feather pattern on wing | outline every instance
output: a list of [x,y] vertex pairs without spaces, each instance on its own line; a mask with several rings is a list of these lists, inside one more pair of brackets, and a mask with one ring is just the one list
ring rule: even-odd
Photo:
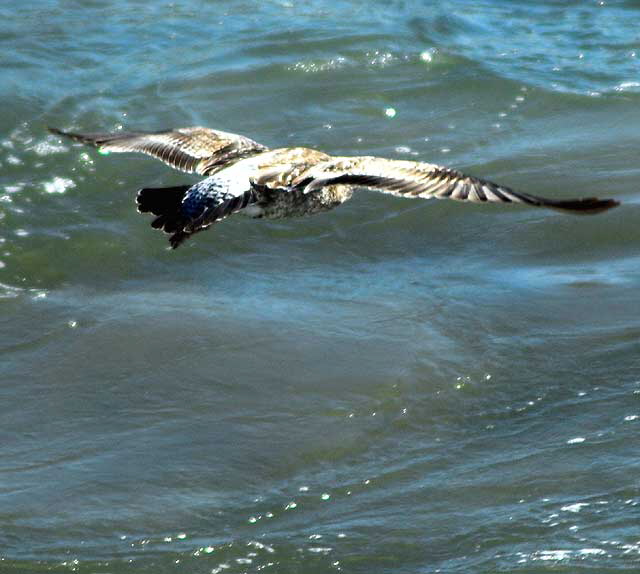
[[281,148],[269,151],[257,158],[255,171],[250,180],[260,186],[265,186],[274,190],[282,190],[294,187],[295,183],[311,168],[319,164],[329,163],[333,158],[327,154],[310,148],[298,147],[294,148]]
[[306,193],[312,192],[327,186],[339,184],[366,187],[397,196],[440,199],[445,198],[461,201],[477,202],[518,203],[567,211],[587,213],[597,213],[618,205],[615,200],[602,200],[595,198],[567,199],[550,199],[514,191],[510,188],[464,174],[456,170],[427,163],[387,159],[370,156],[362,157],[337,157],[314,166],[302,174],[293,184],[297,187],[303,188]]
[[210,175],[238,160],[266,151],[266,147],[246,137],[217,130],[201,127],[189,127],[155,132],[89,133],[77,133],[67,132],[54,128],[49,128],[52,133],[64,136],[78,142],[96,147],[103,152],[139,152],[156,158],[176,169],[189,173],[195,173],[203,175]]

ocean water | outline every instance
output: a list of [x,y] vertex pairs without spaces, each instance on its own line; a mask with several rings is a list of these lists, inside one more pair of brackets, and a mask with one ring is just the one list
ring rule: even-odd
[[[464,0],[363,2],[356,0],[181,2],[36,0],[0,4],[0,477],[0,573],[79,572],[83,573],[449,573],[638,572],[640,558],[640,3],[631,0],[525,1]],[[512,206],[475,206],[401,199],[363,191],[339,209],[310,218],[267,222],[233,217],[173,252],[134,207],[136,189],[196,181],[144,156],[98,154],[47,134],[46,125],[90,131],[203,125],[244,134],[271,146],[306,145],[337,154],[371,154],[445,164],[528,192],[555,197],[589,196],[616,197],[622,207],[593,218]]]

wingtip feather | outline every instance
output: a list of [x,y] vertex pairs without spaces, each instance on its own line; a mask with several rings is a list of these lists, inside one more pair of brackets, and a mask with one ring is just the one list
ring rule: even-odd
[[574,200],[558,200],[549,205],[549,207],[562,211],[586,215],[597,214],[619,206],[620,202],[614,199],[601,199],[592,197]]
[[76,142],[94,146],[97,147],[100,145],[96,137],[91,136],[93,135],[72,132],[63,130],[58,128],[47,126],[47,130],[51,133],[59,136],[68,138]]

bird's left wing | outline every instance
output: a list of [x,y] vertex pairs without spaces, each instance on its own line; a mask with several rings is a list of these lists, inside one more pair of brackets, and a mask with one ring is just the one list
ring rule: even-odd
[[478,203],[488,202],[501,203],[517,203],[577,213],[595,214],[619,205],[616,200],[592,198],[566,199],[551,199],[514,191],[510,188],[464,174],[456,170],[427,163],[387,159],[369,156],[361,157],[337,157],[325,162],[319,163],[304,173],[294,182],[295,186],[309,192],[331,185],[343,184],[364,187],[403,197],[448,199]]
[[197,173],[203,175],[210,175],[240,159],[266,151],[266,147],[246,137],[203,127],[188,127],[154,132],[88,133],[65,132],[56,128],[48,128],[52,133],[70,138],[75,141],[96,147],[103,153],[138,152],[157,158],[174,168],[189,173]]

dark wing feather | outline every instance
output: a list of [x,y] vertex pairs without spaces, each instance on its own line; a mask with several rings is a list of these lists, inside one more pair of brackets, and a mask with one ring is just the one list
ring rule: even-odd
[[374,157],[344,157],[321,163],[304,173],[295,184],[308,192],[330,185],[342,184],[366,187],[398,196],[426,198],[446,198],[461,201],[475,202],[518,203],[578,213],[592,214],[607,210],[620,204],[615,200],[609,199],[586,198],[562,200],[545,198],[519,192],[492,182],[468,176],[455,170],[427,163],[385,159]]
[[266,151],[266,147],[246,137],[217,130],[201,127],[190,127],[156,132],[86,133],[65,132],[56,128],[48,128],[52,133],[70,138],[75,141],[96,147],[103,153],[136,152],[143,153],[159,159],[174,168],[189,173],[197,173],[203,175],[210,175],[237,160]]

